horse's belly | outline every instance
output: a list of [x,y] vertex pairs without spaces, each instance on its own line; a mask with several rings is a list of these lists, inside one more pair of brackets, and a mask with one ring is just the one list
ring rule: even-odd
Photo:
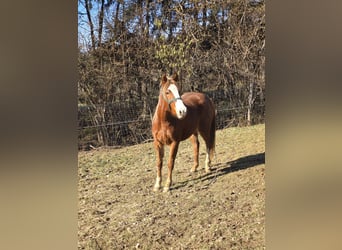
[[181,138],[179,139],[182,141],[188,139],[191,135],[195,133],[195,131],[185,131],[187,132],[183,133]]
[[[174,127],[165,127],[157,131],[157,130],[153,133],[156,140],[165,145],[170,145],[172,142],[177,141],[182,141],[188,139],[192,134],[197,133],[198,129],[197,126],[191,127],[183,126],[185,125],[181,123],[177,123]],[[181,129],[175,129],[177,128],[183,128]]]

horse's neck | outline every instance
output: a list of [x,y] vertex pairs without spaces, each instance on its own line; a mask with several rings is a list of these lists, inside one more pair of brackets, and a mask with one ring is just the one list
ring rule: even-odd
[[158,116],[160,120],[164,120],[164,121],[168,120],[167,112],[166,112],[168,108],[167,104],[163,98],[161,94],[160,93],[158,103],[156,111]]

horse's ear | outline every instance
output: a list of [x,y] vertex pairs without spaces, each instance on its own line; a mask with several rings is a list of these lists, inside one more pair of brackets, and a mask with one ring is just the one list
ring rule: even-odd
[[161,84],[165,83],[166,81],[167,83],[167,78],[166,74],[163,74],[161,80]]
[[178,74],[176,73],[174,73],[171,78],[175,81],[177,82],[178,80]]

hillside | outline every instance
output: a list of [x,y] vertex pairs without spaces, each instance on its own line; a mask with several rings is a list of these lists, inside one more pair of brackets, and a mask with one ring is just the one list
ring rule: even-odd
[[[148,143],[116,149],[105,148],[84,152],[79,152],[79,194],[78,223],[79,249],[221,249],[265,249],[265,124],[255,126],[230,128],[217,131],[216,152],[213,162],[212,172],[207,175],[204,171],[205,146],[201,138],[199,171],[190,176],[189,171],[193,162],[192,148],[189,141],[184,141],[180,145],[173,173],[173,184],[170,194],[152,191],[155,179],[155,154],[152,143]],[[166,162],[169,147],[166,147],[163,171],[164,181],[167,171]]]

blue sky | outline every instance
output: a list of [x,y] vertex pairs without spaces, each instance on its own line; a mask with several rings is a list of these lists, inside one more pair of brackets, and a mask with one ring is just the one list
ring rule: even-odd
[[[90,38],[90,29],[88,23],[88,19],[86,13],[85,7],[84,6],[83,1],[78,1],[78,43],[81,44],[79,43],[89,42]],[[91,10],[92,21],[93,21],[95,27],[95,31],[96,31],[96,27],[97,21],[98,20],[94,19],[96,17],[99,10],[99,7],[97,3],[93,4],[93,8]]]

